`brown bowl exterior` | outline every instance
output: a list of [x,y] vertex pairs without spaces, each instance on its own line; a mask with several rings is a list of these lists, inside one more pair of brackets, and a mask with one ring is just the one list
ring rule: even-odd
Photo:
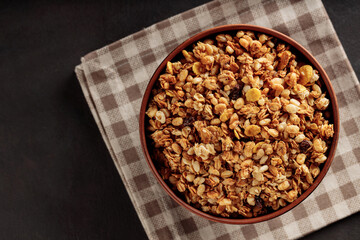
[[[164,59],[153,75],[148,85],[143,98],[140,113],[139,124],[141,144],[146,159],[154,175],[160,184],[169,195],[179,204],[195,214],[209,220],[221,223],[234,224],[248,224],[262,222],[276,217],[281,215],[295,207],[310,195],[320,183],[326,174],[334,158],[339,136],[339,115],[337,99],[329,78],[324,70],[313,56],[302,46],[294,40],[287,36],[277,31],[267,28],[253,25],[241,24],[231,24],[212,28],[199,33],[182,43]],[[334,132],[335,132],[328,156],[328,159],[325,163],[320,173],[317,177],[314,182],[298,199],[286,206],[276,211],[259,217],[238,219],[220,217],[208,214],[188,204],[178,196],[171,189],[162,178],[158,172],[150,156],[146,140],[145,127],[146,114],[145,113],[152,88],[161,73],[165,68],[167,62],[172,60],[176,56],[184,49],[194,43],[211,35],[218,33],[232,31],[236,31],[237,30],[247,30],[264,33],[275,37],[287,43],[300,52],[319,72],[322,80],[325,85],[330,98],[333,116]]]

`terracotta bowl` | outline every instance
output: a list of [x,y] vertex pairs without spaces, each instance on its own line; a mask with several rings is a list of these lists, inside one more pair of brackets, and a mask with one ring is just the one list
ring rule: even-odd
[[[143,98],[140,113],[139,123],[140,131],[140,137],[143,151],[150,168],[155,177],[166,192],[179,204],[195,214],[209,220],[222,223],[233,224],[250,224],[268,220],[279,216],[292,209],[299,204],[311,194],[324,178],[333,160],[339,136],[339,115],[337,99],[329,78],[324,70],[315,58],[301,45],[291,38],[277,31],[267,28],[253,25],[239,24],[221,26],[209,29],[199,33],[182,43],[165,58],[156,70],[149,82]],[[148,120],[145,114],[151,92],[152,89],[160,74],[165,71],[167,62],[172,60],[180,54],[183,49],[185,49],[198,41],[217,34],[236,31],[239,30],[249,30],[262,33],[273,36],[292,46],[292,49],[296,49],[303,59],[307,61],[319,71],[321,81],[325,87],[330,101],[330,105],[329,109],[332,114],[330,121],[334,124],[334,130],[335,132],[332,143],[328,151],[328,159],[323,165],[320,173],[317,177],[314,182],[298,199],[284,207],[268,214],[252,218],[243,218],[239,219],[216,216],[206,213],[188,204],[173,191],[162,178],[158,172],[150,156],[147,141],[145,127]]]

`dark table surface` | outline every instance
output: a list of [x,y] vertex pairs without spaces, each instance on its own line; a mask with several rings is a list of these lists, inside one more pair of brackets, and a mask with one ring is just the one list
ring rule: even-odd
[[[89,110],[73,71],[81,56],[87,53],[178,13],[207,2],[203,0],[159,1],[129,1],[34,1],[30,2],[12,1],[0,3],[0,183],[0,239],[119,239],[127,236],[133,239],[147,239],[144,231]],[[324,4],[358,77],[360,73],[360,48],[358,47],[360,23],[359,15],[360,1],[347,1],[325,0]],[[360,239],[360,214],[358,213],[324,228],[303,238],[305,239]]]

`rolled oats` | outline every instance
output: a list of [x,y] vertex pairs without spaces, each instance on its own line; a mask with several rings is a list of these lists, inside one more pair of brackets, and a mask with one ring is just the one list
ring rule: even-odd
[[322,165],[327,159],[327,151],[334,133],[333,125],[323,114],[330,104],[325,90],[318,81],[320,77],[316,69],[311,66],[298,62],[297,57],[289,46],[266,34],[259,34],[249,31],[238,31],[236,35],[220,34],[213,39],[207,39],[194,44],[192,50],[182,50],[183,58],[176,62],[167,62],[165,72],[159,76],[158,82],[152,91],[152,95],[146,113],[149,119],[147,127],[153,148],[151,154],[163,178],[190,204],[206,212],[225,217],[253,217],[274,211],[294,201],[312,184],[321,171]]

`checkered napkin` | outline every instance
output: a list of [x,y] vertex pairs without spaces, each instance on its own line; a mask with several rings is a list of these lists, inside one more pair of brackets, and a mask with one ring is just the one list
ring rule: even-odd
[[[360,90],[357,79],[325,10],[320,0],[294,1],[228,1],[222,0],[209,3],[170,18],[100,49],[90,53],[81,59],[81,64],[76,67],[76,73],[89,106],[105,142],[123,181],[149,239],[239,239],[245,238],[274,239],[291,239],[300,237],[360,210],[360,139],[359,135],[360,119]],[[235,23],[246,23],[269,27],[289,35],[308,49],[324,67],[330,78],[338,98],[341,117],[340,138],[336,156],[330,169],[323,181],[313,193],[298,206],[286,214],[266,222],[241,226],[228,225],[211,222],[193,214],[173,201],[165,192],[150,171],[141,150],[138,127],[139,112],[143,93],[154,71],[164,58],[179,44],[196,33],[215,26]]]

